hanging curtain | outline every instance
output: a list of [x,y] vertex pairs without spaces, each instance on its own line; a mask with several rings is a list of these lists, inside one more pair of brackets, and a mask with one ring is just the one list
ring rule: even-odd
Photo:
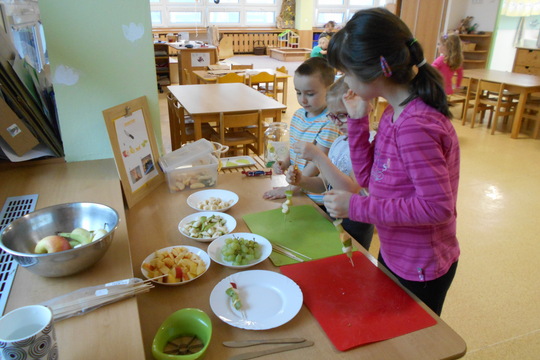
[[504,0],[501,11],[501,15],[510,16],[524,17],[525,16],[540,15],[540,1],[536,0]]
[[276,19],[276,24],[277,28],[282,29],[293,29],[295,26],[295,0],[283,0],[280,13]]

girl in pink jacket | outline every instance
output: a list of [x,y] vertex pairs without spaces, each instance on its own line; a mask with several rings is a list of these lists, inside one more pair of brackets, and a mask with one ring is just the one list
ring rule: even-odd
[[[460,87],[463,76],[463,57],[462,53],[461,40],[458,35],[454,34],[442,35],[438,43],[439,47],[439,51],[441,55],[433,62],[432,66],[439,70],[444,80],[445,91],[448,96],[454,93],[454,88]],[[456,75],[456,83],[454,87],[453,80],[454,75]]]
[[[422,48],[401,19],[385,9],[375,8],[357,12],[341,31],[332,37],[328,50],[328,62],[345,74],[345,80],[350,89],[343,99],[349,115],[348,126],[350,155],[358,185],[369,188],[369,197],[340,190],[330,190],[323,200],[330,216],[374,224],[378,231],[380,242],[379,262],[387,267],[403,285],[417,296],[437,314],[441,313],[445,297],[455,275],[460,250],[456,234],[456,206],[458,189],[460,156],[458,139],[450,119],[451,116],[440,73],[425,61]],[[389,104],[382,116],[374,142],[369,142],[368,101],[379,96],[385,98]]]

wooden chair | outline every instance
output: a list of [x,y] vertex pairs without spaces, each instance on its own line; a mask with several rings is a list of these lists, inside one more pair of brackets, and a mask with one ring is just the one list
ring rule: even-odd
[[225,75],[217,77],[217,83],[245,83],[245,76],[243,75],[239,75],[235,73],[229,73]]
[[[262,152],[263,146],[263,125],[262,110],[257,111],[230,113],[220,113],[219,126],[219,133],[214,135],[213,140],[227,146],[236,153],[240,145],[243,149],[243,154],[248,155],[250,150],[259,156]],[[251,126],[251,130],[247,129]]]
[[473,111],[473,117],[471,123],[471,128],[474,127],[476,115],[479,112],[485,111],[485,109],[491,107],[495,112],[491,126],[491,134],[494,134],[495,130],[496,130],[499,117],[504,116],[508,122],[508,120],[512,120],[515,112],[515,102],[504,94],[505,84],[487,81],[483,80],[479,80],[475,99],[475,103]]
[[277,80],[275,74],[270,74],[266,72],[262,72],[248,76],[248,86],[249,86],[266,95],[273,98],[273,99],[277,100],[277,92],[273,90],[277,88]]
[[[183,108],[171,92],[167,93],[167,97],[169,120],[170,124],[175,121],[179,124],[179,133],[175,133],[171,130],[171,148],[173,151],[190,141],[194,141],[195,139],[193,119],[188,115],[186,115]],[[218,133],[208,123],[204,123],[201,125],[202,133],[202,137],[209,140]]]
[[[467,118],[468,110],[474,108],[475,101],[478,84],[478,80],[470,78],[463,78],[461,84],[461,88],[456,90],[454,94],[448,95],[448,103],[450,106],[460,104],[462,105],[462,108],[460,117],[463,126],[467,122]],[[487,108],[485,108],[481,115],[482,119],[484,116]]]
[[247,65],[243,65],[239,64],[237,65],[231,64],[231,70],[250,70],[254,68],[254,66],[253,64]]
[[218,59],[220,60],[224,60],[226,59],[234,56],[233,47],[233,41],[232,37],[228,36],[224,36],[219,43],[218,48]]
[[540,99],[535,97],[529,96],[525,105],[525,109],[522,118],[522,127],[527,122],[534,122],[534,128],[532,134],[533,139],[538,139],[540,134]]

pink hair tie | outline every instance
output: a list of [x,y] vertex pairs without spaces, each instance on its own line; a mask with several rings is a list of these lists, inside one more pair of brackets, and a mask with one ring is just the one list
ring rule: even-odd
[[392,76],[392,72],[391,69],[386,60],[383,56],[380,56],[380,63],[382,70],[383,73],[385,77],[389,77]]

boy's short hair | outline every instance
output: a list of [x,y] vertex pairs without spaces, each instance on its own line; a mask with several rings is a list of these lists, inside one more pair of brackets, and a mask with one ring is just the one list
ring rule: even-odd
[[334,82],[335,76],[335,71],[333,67],[331,67],[325,59],[321,57],[311,57],[302,63],[295,71],[295,75],[308,76],[319,74],[323,83],[328,87]]

